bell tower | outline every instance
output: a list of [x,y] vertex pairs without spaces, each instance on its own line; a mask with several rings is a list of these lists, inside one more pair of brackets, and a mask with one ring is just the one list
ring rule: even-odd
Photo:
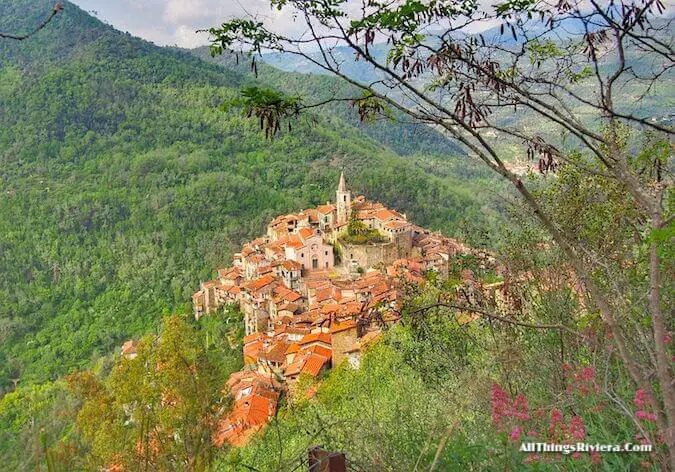
[[348,189],[345,181],[344,172],[342,172],[340,178],[338,187],[336,191],[337,224],[340,225],[348,222],[350,217],[351,209],[351,193]]

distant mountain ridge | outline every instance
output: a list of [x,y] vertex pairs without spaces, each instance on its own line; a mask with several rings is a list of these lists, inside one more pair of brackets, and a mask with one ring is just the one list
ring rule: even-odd
[[[338,46],[333,49],[332,54],[340,65],[341,71],[348,76],[362,83],[372,83],[385,79],[385,74],[362,60],[357,60],[353,50],[347,46]],[[645,114],[658,117],[666,117],[672,114],[672,108],[675,103],[675,75],[672,70],[662,76],[659,91],[647,95],[643,101],[641,108]],[[329,75],[330,73],[308,60],[295,54],[290,54],[273,52],[263,54],[261,60],[283,71],[317,75]],[[489,43],[499,40],[503,45],[512,46],[522,43],[522,38],[513,38],[509,29],[502,30],[499,25],[475,35],[481,36]],[[583,24],[567,19],[551,38],[555,41],[573,38],[580,39],[583,32]],[[386,62],[391,46],[385,43],[377,43],[369,47],[370,54],[381,64]],[[631,67],[639,73],[649,69],[651,65],[640,56],[636,54],[629,54],[627,59]],[[623,84],[621,93],[625,99],[631,102],[638,93],[634,84]],[[542,40],[547,38],[546,32],[548,28],[542,24],[538,24],[528,32],[532,37],[539,33]],[[318,62],[322,61],[320,52],[311,54]],[[583,96],[583,82],[577,86]],[[611,67],[612,63],[607,63],[606,67]],[[668,17],[660,21],[667,22]],[[531,123],[524,123],[525,127]],[[538,121],[533,117],[533,122]]]

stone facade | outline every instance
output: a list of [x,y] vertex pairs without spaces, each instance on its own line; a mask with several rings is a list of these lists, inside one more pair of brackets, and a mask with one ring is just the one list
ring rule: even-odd
[[347,223],[351,215],[351,194],[346,185],[344,174],[342,172],[338,187],[336,191],[337,225],[341,225]]
[[381,264],[387,265],[400,258],[399,253],[399,247],[394,243],[362,244],[357,245],[340,242],[342,254],[342,260],[343,266],[350,271],[353,265],[366,269]]

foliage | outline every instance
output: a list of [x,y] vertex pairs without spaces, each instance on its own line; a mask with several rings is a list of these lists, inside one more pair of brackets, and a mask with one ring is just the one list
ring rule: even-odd
[[[439,178],[364,135],[340,118],[328,115],[317,124],[300,123],[294,133],[266,142],[256,128],[236,112],[221,112],[220,106],[238,98],[238,85],[267,88],[249,76],[205,62],[184,52],[157,48],[98,23],[70,4],[49,27],[25,44],[1,45],[3,57],[0,126],[0,192],[0,388],[8,390],[12,378],[31,383],[52,380],[76,368],[86,368],[96,358],[117,349],[122,342],[156,327],[161,314],[183,306],[200,281],[212,278],[214,268],[228,264],[241,243],[260,233],[274,215],[325,202],[332,194],[341,168],[346,168],[355,189],[409,213],[416,222],[451,233],[460,225],[464,209],[474,208],[475,193],[464,177],[455,177],[449,163],[437,165],[445,171]],[[15,14],[18,2],[2,3],[3,22]],[[51,43],[69,44],[78,38],[66,55],[51,51]],[[430,194],[445,200],[440,206],[430,199]]]
[[[86,468],[97,468],[116,465],[129,469],[156,470],[208,470],[214,450],[212,437],[215,433],[219,418],[227,404],[227,392],[223,391],[224,381],[231,372],[241,367],[240,343],[231,346],[213,342],[204,334],[209,332],[190,325],[182,316],[175,315],[164,318],[163,327],[158,336],[145,336],[139,342],[136,357],[119,359],[109,377],[101,381],[89,372],[74,374],[68,377],[69,385],[84,402],[77,414],[77,427],[82,436],[82,441],[90,450],[83,459]],[[214,315],[225,329],[237,328],[241,320],[229,326],[225,314]]]
[[[417,310],[468,288],[458,275],[469,267],[480,268],[476,260],[455,260],[458,269],[447,281],[433,280],[423,289],[410,290],[404,306],[402,323],[389,329],[382,340],[367,350],[358,371],[346,363],[333,369],[325,380],[319,382],[315,398],[290,400],[263,433],[244,448],[219,454],[217,470],[246,470],[250,465],[262,472],[294,470],[309,447],[319,444],[331,451],[344,451],[353,467],[377,471],[429,470],[435,462],[436,470],[637,470],[660,470],[662,455],[639,453],[632,454],[596,453],[542,454],[519,452],[521,442],[643,444],[647,435],[663,454],[663,439],[657,436],[651,398],[631,385],[619,361],[604,356],[607,340],[591,314],[579,316],[579,306],[568,296],[569,286],[564,282],[556,284],[549,278],[535,278],[522,287],[523,305],[520,312],[507,314],[521,321],[564,322],[567,326],[582,325],[582,335],[552,330],[533,330],[482,317],[466,323],[466,314],[446,307],[427,312],[424,318],[416,315]],[[528,248],[538,238],[517,232],[505,236],[513,249],[507,264],[517,263],[518,247]],[[559,256],[554,253],[528,260],[532,270],[547,270]],[[492,274],[476,272],[476,282],[489,281]],[[639,418],[637,424],[626,410]]]
[[[306,35],[290,32],[270,33],[274,25],[259,24],[253,31],[232,31],[230,22],[212,30],[212,41],[224,48],[253,46],[258,54],[266,47],[305,59],[419,123],[431,125],[454,137],[519,195],[526,218],[534,218],[564,255],[562,272],[569,275],[568,285],[598,312],[613,344],[603,346],[606,355],[618,353],[634,386],[644,391],[658,405],[654,410],[659,430],[668,443],[670,468],[675,468],[675,402],[671,347],[666,343],[673,325],[666,308],[673,291],[668,263],[672,261],[664,236],[672,232],[672,176],[667,161],[651,152],[645,166],[636,165],[640,152],[632,142],[631,127],[662,133],[665,141],[674,135],[669,116],[653,116],[619,91],[634,83],[639,98],[651,94],[659,84],[672,82],[673,55],[667,39],[672,36],[672,21],[664,16],[667,7],[659,1],[638,5],[630,1],[592,3],[590,7],[583,1],[548,2],[500,1],[487,12],[475,2],[370,2],[366,8],[349,12],[324,2],[271,2],[304,22]],[[538,191],[539,182],[531,176],[526,179],[509,160],[508,145],[537,164],[540,175],[548,176],[564,164],[580,169],[578,178],[563,195],[555,185],[550,186],[557,199]],[[379,74],[370,81],[351,75],[342,68],[340,45]],[[495,21],[499,30],[475,34],[473,24]],[[533,326],[537,328],[574,332],[574,328],[559,323]],[[536,116],[536,126],[526,127],[521,119]],[[559,202],[572,201],[580,217]],[[603,200],[595,199],[591,187],[599,188]],[[578,200],[578,188],[587,202],[587,209]],[[274,34],[274,44],[267,44],[264,34]],[[319,56],[310,54],[308,43],[321,52]],[[376,49],[377,41],[386,42],[387,47]],[[633,240],[626,238],[626,230],[634,232]],[[620,228],[613,223],[623,217]]]
[[339,239],[346,244],[353,244],[357,245],[383,243],[389,240],[377,230],[369,228],[362,222],[352,216],[348,224],[346,234]]
[[[158,330],[163,314],[184,310],[199,282],[213,277],[215,268],[227,265],[242,243],[259,234],[273,216],[319,204],[332,197],[341,168],[347,171],[354,189],[408,213],[418,223],[453,234],[469,211],[479,212],[479,184],[468,181],[475,176],[450,159],[411,154],[419,141],[428,150],[435,147],[456,152],[457,148],[428,129],[380,122],[365,134],[356,117],[327,109],[312,122],[299,122],[292,134],[282,133],[267,143],[256,127],[234,110],[223,111],[221,105],[240,99],[239,87],[277,88],[290,98],[302,90],[318,96],[336,84],[325,78],[310,78],[278,72],[266,83],[231,63],[221,67],[182,51],[157,47],[114,30],[67,2],[63,12],[28,42],[0,41],[0,309],[0,402],[10,402],[0,423],[0,456],[11,470],[35,470],[48,449],[67,457],[74,442],[67,441],[77,403],[57,379],[75,370],[94,369],[100,382],[110,368],[111,356],[124,341]],[[0,30],[22,31],[39,22],[53,4],[49,0],[0,2]],[[40,407],[17,423],[3,419],[32,410],[32,405]],[[44,401],[34,398],[43,388],[55,392]],[[215,326],[209,342],[227,339]],[[45,431],[46,448],[41,443],[40,429]]]
[[[265,137],[270,138],[278,133],[281,128],[281,120],[290,116],[298,116],[301,107],[301,103],[298,97],[287,97],[277,91],[270,89],[262,89],[258,87],[249,87],[241,90],[241,98],[234,100],[230,104],[225,104],[224,109],[226,112],[231,106],[244,107],[246,117],[256,116],[260,122],[260,129],[265,131]],[[292,129],[290,122],[288,122],[288,131]]]
[[[320,443],[329,450],[346,450],[350,463],[365,470],[414,470],[416,464],[423,470],[428,468],[434,458],[438,438],[444,433],[456,416],[457,404],[447,400],[454,395],[426,382],[408,365],[398,351],[387,343],[377,343],[366,355],[359,370],[354,370],[345,364],[333,370],[327,379],[320,384],[316,397],[281,410],[277,418],[266,429],[263,437],[254,441],[241,450],[234,450],[221,458],[218,470],[245,470],[244,465],[254,465],[259,471],[292,470],[306,454],[307,447]],[[469,446],[467,437],[459,431],[448,445],[447,454],[440,463],[439,470],[460,470],[473,462],[480,464],[485,456],[485,449]]]
[[48,455],[53,459],[57,457],[60,463],[67,467],[75,466],[72,461],[75,451],[63,441],[72,433],[72,420],[79,405],[69,392],[64,381],[60,380],[56,382],[22,387],[0,398],[0,459],[5,469],[19,472],[40,470]]

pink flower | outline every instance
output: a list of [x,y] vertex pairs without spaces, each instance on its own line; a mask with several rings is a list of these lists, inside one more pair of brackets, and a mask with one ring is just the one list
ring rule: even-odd
[[564,436],[565,429],[566,431],[566,426],[563,420],[562,414],[559,409],[556,408],[551,411],[551,418],[549,426],[549,432],[551,436],[556,437],[556,430],[560,429]]
[[595,377],[596,373],[594,368],[590,367],[586,367],[581,370],[580,375],[581,379],[587,381],[591,381],[595,379]]
[[654,413],[650,413],[646,411],[642,410],[638,410],[636,413],[637,418],[648,421],[655,422],[657,418],[655,414]]
[[575,460],[579,460],[581,458],[581,454],[580,452],[576,452],[572,454],[572,458]]
[[530,419],[530,416],[528,412],[528,406],[527,401],[524,395],[520,394],[516,396],[513,405],[513,414],[516,418],[525,419]]
[[499,426],[501,420],[504,416],[508,416],[508,411],[511,407],[511,399],[507,392],[502,389],[498,384],[494,383],[492,387],[491,401],[492,405],[492,418],[494,423]]
[[648,393],[643,389],[639,389],[635,392],[635,396],[633,402],[636,406],[641,407],[642,407],[650,403],[651,403],[651,399]]
[[528,456],[524,461],[525,464],[528,464],[539,460],[540,458],[538,454],[531,454],[533,455],[528,455]]
[[634,435],[634,439],[639,442],[639,443],[644,445],[649,444],[650,444],[650,441],[642,435],[638,433],[639,434]]
[[581,440],[585,439],[586,435],[585,426],[584,428],[583,419],[579,416],[574,416],[570,423],[570,432],[573,438],[577,440]]
[[664,336],[664,343],[666,344],[670,344],[672,341],[672,336],[668,331]]
[[577,390],[582,396],[586,396],[593,392],[598,393],[600,389],[596,382],[596,370],[592,367],[584,367],[570,377],[570,383],[565,391],[570,394]]
[[591,461],[593,464],[597,465],[601,463],[601,457],[599,453],[600,452],[594,451],[590,453]]
[[510,439],[513,441],[517,441],[520,439],[522,431],[522,428],[518,426],[517,426],[513,428],[510,434]]
[[552,428],[556,426],[558,424],[562,422],[562,414],[560,410],[556,408],[552,410],[551,415],[550,427]]

